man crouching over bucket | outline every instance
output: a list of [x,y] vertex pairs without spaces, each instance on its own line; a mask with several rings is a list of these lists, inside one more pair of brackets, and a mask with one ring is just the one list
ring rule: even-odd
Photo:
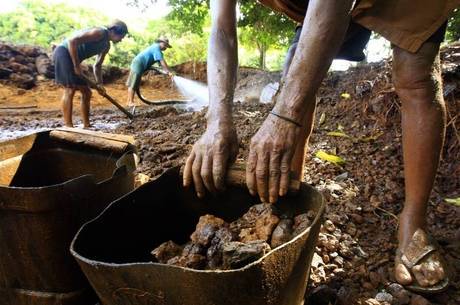
[[[426,229],[426,211],[438,164],[445,131],[445,108],[442,92],[439,55],[439,46],[443,39],[447,20],[450,13],[460,5],[460,0],[416,0],[364,0],[355,2],[351,0],[260,0],[264,5],[281,12],[304,26],[298,31],[298,40],[289,49],[284,70],[284,81],[276,98],[276,104],[252,140],[246,170],[246,181],[251,194],[258,195],[263,202],[275,203],[279,196],[286,195],[289,183],[289,172],[294,171],[294,179],[301,179],[303,175],[305,149],[312,129],[315,107],[315,95],[334,57],[359,58],[359,50],[354,50],[353,43],[348,51],[342,48],[354,40],[346,36],[348,26],[376,31],[393,43],[393,73],[394,85],[402,103],[403,150],[405,175],[405,204],[399,219],[399,243],[395,264],[395,277],[399,283],[414,291],[432,293],[444,290],[449,284],[446,269],[435,243],[428,235]],[[189,186],[193,183],[199,197],[203,197],[206,191],[215,192],[224,189],[224,179],[228,166],[236,157],[238,145],[236,133],[232,118],[232,105],[236,79],[237,59],[236,0],[212,0],[211,4],[212,28],[208,52],[208,77],[210,105],[207,116],[207,130],[195,144],[187,160],[184,175],[184,185]],[[358,38],[356,44],[364,46]]]

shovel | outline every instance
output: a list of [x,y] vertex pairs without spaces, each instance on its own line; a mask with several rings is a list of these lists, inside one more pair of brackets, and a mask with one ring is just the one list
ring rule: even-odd
[[96,90],[100,95],[104,97],[110,102],[114,105],[129,118],[132,120],[134,119],[134,115],[128,111],[113,98],[104,91],[99,88],[96,83],[86,77],[82,75],[79,76],[88,84],[88,86]]

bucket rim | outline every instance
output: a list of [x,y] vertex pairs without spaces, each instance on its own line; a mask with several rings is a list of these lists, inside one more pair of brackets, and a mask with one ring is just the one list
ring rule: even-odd
[[[29,186],[25,187],[19,186],[9,186],[4,184],[0,184],[0,190],[19,191],[46,191],[51,190],[54,188],[61,188],[67,184],[72,183],[79,179],[88,179],[88,178],[93,180],[93,184],[98,185],[102,184],[114,178],[117,170],[127,165],[119,162],[128,155],[133,155],[133,163],[135,169],[136,165],[136,159],[137,153],[134,149],[129,149],[119,157],[115,161],[115,169],[112,174],[112,175],[104,179],[97,181],[95,174],[84,174],[64,181],[59,183],[52,184],[41,186]],[[61,128],[56,129],[49,129],[31,133],[17,138],[0,141],[0,149],[2,145],[3,146],[12,145],[12,143],[20,141],[30,137],[36,137],[41,135],[45,135],[49,137],[51,132],[55,130],[62,131],[73,132],[77,133],[79,132],[71,129]],[[25,155],[24,153],[16,156],[21,158]]]
[[[218,269],[214,270],[202,270],[154,262],[143,262],[121,263],[112,263],[100,261],[88,258],[81,255],[75,250],[75,244],[82,231],[86,229],[87,226],[103,217],[107,210],[112,206],[125,198],[138,189],[143,187],[143,185],[117,199],[111,203],[95,218],[85,223],[81,226],[71,242],[70,249],[71,253],[79,263],[80,261],[92,266],[101,266],[115,268],[139,266],[160,266],[163,268],[168,268],[180,270],[182,271],[193,272],[208,274],[240,272],[259,264],[269,256],[270,256],[284,248],[289,246],[306,235],[310,233],[311,229],[321,224],[321,218],[324,216],[325,206],[324,198],[320,192],[310,185],[304,182],[301,182],[301,189],[308,189],[318,195],[320,206],[311,225],[299,234],[290,240],[269,251],[259,259],[248,264],[240,268],[225,270]],[[157,179],[166,174],[179,169],[176,167],[166,171],[161,175]],[[155,180],[149,182],[154,182]]]

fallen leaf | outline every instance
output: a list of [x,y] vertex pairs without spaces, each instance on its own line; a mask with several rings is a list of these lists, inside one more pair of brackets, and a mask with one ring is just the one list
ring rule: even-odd
[[340,166],[341,165],[345,164],[345,160],[338,156],[337,155],[329,154],[321,150],[320,150],[316,152],[315,156],[320,159]]
[[350,138],[350,136],[341,131],[330,131],[332,132],[328,132],[327,135],[330,136],[341,137]]
[[340,95],[343,99],[350,99],[351,97],[351,95],[349,93],[345,92]]
[[319,125],[321,125],[325,122],[326,116],[324,112],[323,112],[320,117],[319,121]]
[[384,132],[379,132],[374,135],[366,137],[359,138],[359,141],[366,142],[374,141],[384,134]]
[[454,199],[446,198],[445,200],[446,202],[455,206],[460,207],[460,197]]

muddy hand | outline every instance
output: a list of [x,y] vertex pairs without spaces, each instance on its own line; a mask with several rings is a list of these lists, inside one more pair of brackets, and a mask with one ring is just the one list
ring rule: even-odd
[[96,90],[100,93],[102,94],[106,94],[106,91],[105,87],[101,84],[97,84],[96,86]]
[[207,190],[213,193],[219,190],[224,190],[224,186],[225,176],[227,168],[236,158],[238,146],[237,136],[233,124],[227,124],[223,126],[219,126],[211,124],[202,136],[194,145],[192,151],[187,159],[184,170],[183,183],[185,187],[190,186],[193,181],[198,197],[203,198]]
[[262,202],[276,203],[278,196],[285,196],[288,190],[290,177],[289,176],[291,161],[295,151],[296,143],[296,139],[300,131],[299,127],[289,122],[280,119],[272,115],[269,115],[251,141],[249,154],[246,171],[246,180],[249,191],[253,195],[258,194]]
[[75,66],[74,69],[74,73],[78,76],[82,75],[82,73],[81,66],[79,65],[77,66]]

